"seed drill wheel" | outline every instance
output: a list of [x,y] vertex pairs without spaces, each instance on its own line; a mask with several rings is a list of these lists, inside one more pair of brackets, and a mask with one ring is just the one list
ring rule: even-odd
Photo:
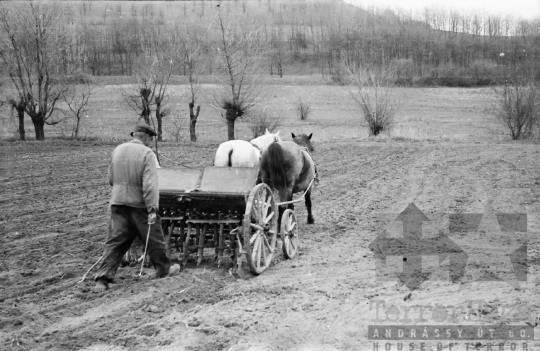
[[266,184],[262,183],[255,186],[250,193],[247,203],[243,223],[244,249],[246,253],[246,259],[251,270],[255,274],[259,275],[270,265],[276,245],[277,237],[277,207],[271,190]]
[[281,230],[280,232],[283,244],[282,247],[284,256],[289,259],[293,259],[298,251],[298,243],[299,239],[298,232],[298,228],[295,215],[293,210],[287,208],[282,215],[281,224]]

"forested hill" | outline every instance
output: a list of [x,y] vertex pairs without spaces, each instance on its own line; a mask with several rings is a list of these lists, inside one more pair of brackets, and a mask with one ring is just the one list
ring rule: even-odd
[[[260,32],[258,38],[266,48],[260,58],[262,74],[318,74],[340,77],[343,62],[353,66],[375,63],[396,63],[401,78],[453,76],[466,76],[481,79],[499,75],[504,71],[517,69],[536,75],[538,70],[539,52],[539,22],[496,16],[428,9],[417,15],[411,13],[359,8],[339,0],[244,0],[210,1],[82,1],[66,2],[70,7],[73,39],[76,43],[67,54],[81,60],[83,70],[93,75],[132,75],[136,60],[143,46],[150,40],[159,40],[162,45],[171,45],[186,33],[196,38],[203,48],[204,68],[206,74],[216,73],[213,60],[211,34],[216,31],[216,18],[221,14],[241,24],[245,29]],[[177,74],[185,74],[185,65],[179,65]]]

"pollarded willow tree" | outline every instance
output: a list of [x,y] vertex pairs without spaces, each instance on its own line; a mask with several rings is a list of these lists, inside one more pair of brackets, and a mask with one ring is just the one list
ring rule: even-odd
[[[73,39],[72,35],[73,31],[69,30],[67,21],[70,17],[66,6],[58,2],[32,1],[34,2],[0,2],[0,56],[7,68],[10,79],[17,96],[10,98],[14,107],[24,111],[31,119],[34,126],[36,140],[45,140],[44,124],[52,125],[61,121],[53,119],[56,105],[66,90],[71,78],[71,74],[76,68],[76,64],[69,58],[69,49]],[[24,115],[19,114],[19,128],[22,140],[24,137]]]
[[225,111],[224,117],[227,123],[229,140],[235,140],[235,121],[248,113],[254,107],[261,92],[261,58],[266,50],[261,30],[261,26],[256,23],[262,19],[245,16],[239,19],[237,14],[233,17],[218,10],[212,41],[212,45],[216,51],[218,63],[220,69],[221,91],[213,96],[219,107]]
[[188,28],[182,28],[176,25],[175,30],[175,42],[179,43],[178,48],[179,56],[183,61],[184,73],[187,77],[189,85],[189,100],[188,104],[190,117],[190,140],[194,142],[197,140],[196,125],[200,111],[200,104],[195,107],[201,88],[199,81],[199,77],[202,70],[203,52],[203,44],[206,33],[201,28],[197,28],[193,31]]
[[163,131],[162,132],[163,118],[170,112],[166,107],[167,91],[172,74],[175,70],[179,63],[177,56],[177,43],[173,40],[168,40],[166,31],[172,29],[167,27],[163,28],[157,26],[147,27],[143,34],[141,48],[142,51],[135,63],[135,72],[136,82],[125,95],[127,103],[134,109],[147,124],[152,125],[151,120],[151,114],[154,110],[157,124],[158,141],[162,141]]

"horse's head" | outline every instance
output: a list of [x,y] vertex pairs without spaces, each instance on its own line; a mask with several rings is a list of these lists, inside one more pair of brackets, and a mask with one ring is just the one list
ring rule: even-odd
[[256,138],[252,140],[251,139],[251,143],[256,145],[264,152],[270,145],[271,144],[275,142],[281,142],[282,140],[279,136],[279,131],[276,133],[270,133],[267,129],[265,133],[265,134]]
[[303,147],[308,148],[306,149],[310,152],[314,152],[314,148],[311,143],[311,139],[313,134],[312,132],[308,137],[306,134],[302,134],[297,136],[293,133],[291,133],[294,142],[300,146]]

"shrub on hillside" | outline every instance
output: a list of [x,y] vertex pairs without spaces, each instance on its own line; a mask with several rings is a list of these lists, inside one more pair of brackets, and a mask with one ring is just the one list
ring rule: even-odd
[[183,111],[179,105],[177,105],[171,108],[168,120],[171,124],[165,129],[169,132],[176,142],[180,141],[183,137],[185,133],[188,128],[189,122],[189,117],[187,116],[187,112]]
[[510,135],[513,140],[527,139],[539,136],[540,126],[540,87],[536,82],[519,81],[507,82],[500,88],[494,88],[497,95],[497,102],[494,108],[494,114],[500,124],[507,129]]
[[93,82],[93,76],[84,72],[80,71],[75,71],[70,77],[69,81],[73,84],[88,84]]
[[462,68],[450,63],[446,63],[432,69],[432,77],[436,78],[447,77],[462,77],[466,75]]
[[470,78],[464,77],[442,77],[438,79],[438,84],[439,86],[452,87],[472,87],[474,84]]
[[405,87],[409,87],[414,86],[414,82],[413,78],[397,78],[395,82],[396,86]]
[[477,86],[487,86],[494,85],[498,84],[497,80],[493,78],[484,78],[477,80]]
[[481,82],[481,81],[489,78],[495,76],[496,70],[496,64],[489,60],[485,59],[476,59],[470,66],[470,73],[477,82]]
[[398,79],[403,79],[412,78],[414,74],[414,60],[411,58],[407,59],[397,59],[393,61],[393,64],[396,68],[396,72]]
[[400,101],[396,97],[394,93],[395,84],[397,76],[395,66],[388,65],[377,67],[373,66],[369,67],[363,67],[351,72],[355,80],[356,92],[351,92],[354,99],[360,107],[362,112],[364,121],[368,127],[370,136],[375,136],[391,130],[394,124],[396,114],[400,106]]
[[346,85],[346,80],[343,73],[343,71],[339,66],[336,68],[334,68],[331,74],[331,80],[332,84],[341,85]]
[[430,77],[423,77],[414,80],[414,84],[412,84],[416,86],[435,87],[466,87],[464,88],[476,86],[477,84],[472,78],[464,77],[442,77],[438,78]]
[[413,83],[415,86],[426,87],[434,87],[438,85],[437,83],[437,79],[432,77],[419,77],[421,78],[417,78],[413,79]]
[[296,106],[296,110],[300,120],[307,120],[312,111],[311,109],[311,105],[305,102],[300,98]]

